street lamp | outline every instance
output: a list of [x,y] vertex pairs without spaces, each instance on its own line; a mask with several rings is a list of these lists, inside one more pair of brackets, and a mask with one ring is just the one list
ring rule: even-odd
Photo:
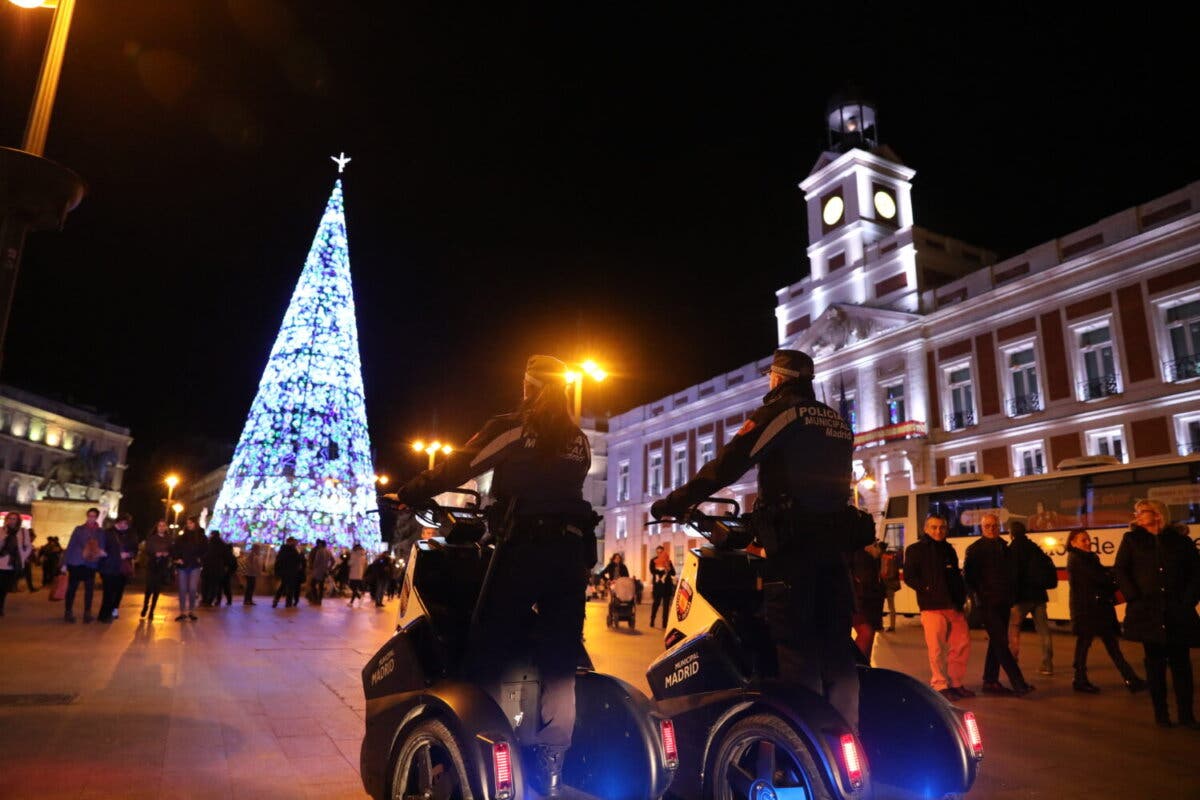
[[390,480],[388,476],[383,474],[377,474],[375,477],[375,481],[381,486],[386,486]]
[[73,171],[42,157],[51,110],[56,92],[75,0],[10,0],[13,4],[27,8],[54,8],[54,17],[21,149],[0,147],[0,238],[0,359],[3,355],[3,347],[25,239],[29,231],[50,228],[61,228],[68,213],[77,206],[84,194],[83,180]]
[[171,507],[174,513],[172,524],[177,526],[178,515],[181,513],[184,508],[184,505],[176,501]]
[[171,507],[171,502],[174,488],[179,484],[180,480],[178,476],[174,474],[170,474],[163,480],[168,489],[167,497],[164,500],[164,519],[168,516],[168,511]]
[[439,441],[435,440],[427,444],[422,440],[418,440],[412,443],[413,452],[423,452],[427,454],[429,458],[429,464],[428,469],[433,469],[435,464],[437,453],[441,452],[447,455],[453,452],[452,446],[448,444],[444,444]]
[[584,375],[588,376],[597,382],[603,381],[607,376],[607,372],[602,369],[592,359],[587,359],[575,369],[568,369],[564,374],[566,382],[574,386],[574,416],[576,424],[579,424],[582,413],[582,386]]
[[858,509],[860,502],[860,489],[870,490],[876,487],[876,481],[870,469],[866,468],[861,476],[852,482],[854,506]]

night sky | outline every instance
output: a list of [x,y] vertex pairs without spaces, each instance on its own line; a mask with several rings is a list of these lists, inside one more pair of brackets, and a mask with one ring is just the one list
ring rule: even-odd
[[[490,414],[516,405],[524,358],[535,351],[571,358],[593,355],[615,374],[603,387],[586,386],[585,407],[620,412],[767,355],[775,345],[774,290],[806,275],[802,180],[825,147],[823,111],[831,94],[854,82],[877,100],[881,138],[913,169],[916,223],[997,251],[1003,258],[1200,178],[1194,126],[1195,66],[1186,27],[1143,2],[1110,19],[1093,4],[1084,15],[910,16],[851,3],[823,19],[808,2],[755,10],[694,4],[550,4],[538,10],[451,10],[450,4],[257,0],[82,1],[78,4],[45,154],[82,174],[90,190],[61,233],[35,233],[26,248],[1,380],[105,410],[134,431],[125,491],[134,510],[153,509],[157,480],[171,467],[193,476],[222,463],[232,450],[336,174],[329,156],[343,150],[354,159],[343,176],[370,425],[380,470],[401,478],[420,466],[405,442],[434,434],[459,444]],[[51,15],[0,4],[0,144],[18,147]]]

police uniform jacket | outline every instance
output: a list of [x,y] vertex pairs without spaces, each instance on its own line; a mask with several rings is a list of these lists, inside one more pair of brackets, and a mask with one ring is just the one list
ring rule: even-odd
[[518,411],[495,416],[460,449],[453,452],[439,465],[416,476],[397,492],[398,501],[408,504],[420,501],[457,487],[472,478],[494,468],[491,493],[502,500],[517,500],[516,512],[517,516],[572,515],[587,517],[593,511],[582,495],[582,486],[591,463],[590,445],[585,434],[577,428],[564,449],[558,453],[547,455],[536,447],[536,436],[525,430],[522,413]]
[[1195,610],[1200,598],[1200,556],[1190,538],[1169,526],[1156,535],[1136,525],[1124,535],[1115,560],[1114,570],[1119,586],[1127,601],[1123,637],[1129,640],[1191,647],[1200,646],[1200,618]]

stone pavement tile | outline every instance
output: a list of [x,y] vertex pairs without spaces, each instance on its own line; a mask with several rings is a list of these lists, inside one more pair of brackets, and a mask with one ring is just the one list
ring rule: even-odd
[[318,717],[318,722],[323,730],[332,738],[336,739],[362,737],[365,730],[365,725],[363,719],[351,709],[343,708]]
[[207,770],[225,773],[227,769],[226,762],[227,758],[224,746],[212,747],[203,747],[187,745],[177,746],[169,743],[165,752],[163,763],[163,772],[194,770]]
[[353,765],[359,764],[361,746],[363,737],[359,736],[355,738],[345,739],[335,739],[334,743],[338,750],[349,763]]
[[270,726],[275,735],[281,738],[324,736],[325,732],[316,719],[311,716],[301,717],[282,717],[269,719]]
[[299,783],[306,784],[335,783],[352,783],[360,780],[357,769],[351,766],[334,747],[333,755],[318,757],[289,757],[292,775]]
[[223,725],[218,722],[199,722],[190,719],[183,722],[175,721],[171,724],[167,736],[168,749],[185,747],[206,748],[220,748],[224,746]]
[[228,774],[223,768],[219,770],[166,770],[162,772],[159,787],[159,797],[175,800],[233,800],[232,785]]
[[332,740],[324,734],[307,736],[285,737],[279,739],[280,747],[287,756],[293,760],[302,759],[327,758],[333,756],[340,758],[340,752]]
[[368,800],[368,796],[362,786],[361,782],[351,783],[323,784],[310,784],[304,786],[305,797],[314,800]]

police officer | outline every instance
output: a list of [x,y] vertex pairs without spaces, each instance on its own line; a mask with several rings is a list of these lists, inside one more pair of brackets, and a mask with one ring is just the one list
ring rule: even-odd
[[823,694],[855,730],[858,722],[858,681],[850,634],[854,602],[845,556],[875,540],[870,517],[848,506],[852,475],[853,431],[836,411],[817,401],[813,390],[814,363],[806,353],[782,348],[775,352],[769,372],[769,393],[739,431],[689,482],[650,507],[654,517],[681,517],[689,507],[732,483],[757,464],[759,493],[755,511],[755,526],[768,561],[764,579],[764,603],[771,634],[775,641],[781,678]]
[[493,468],[492,492],[499,508],[510,509],[507,536],[496,552],[487,591],[472,639],[473,669],[479,677],[496,675],[497,657],[514,637],[511,630],[537,604],[534,661],[541,673],[540,723],[533,754],[539,791],[545,796],[558,797],[563,758],[570,745],[575,718],[574,685],[585,613],[585,585],[595,560],[594,511],[582,496],[582,486],[591,462],[589,441],[570,416],[564,363],[547,355],[529,357],[524,378],[524,401],[517,411],[493,417],[468,443],[435,468],[421,473],[397,492],[399,502],[410,505],[455,487]]

